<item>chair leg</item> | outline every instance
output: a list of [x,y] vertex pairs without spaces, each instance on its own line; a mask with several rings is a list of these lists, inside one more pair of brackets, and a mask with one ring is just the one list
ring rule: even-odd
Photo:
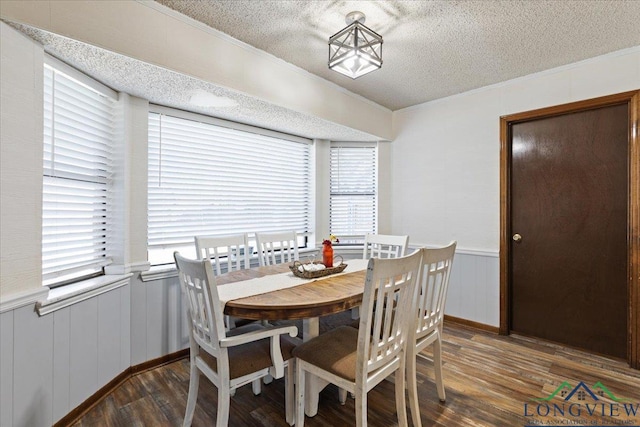
[[408,352],[406,365],[407,371],[407,387],[409,400],[409,404],[411,412],[413,425],[416,427],[421,427],[421,422],[418,399],[417,388],[416,354],[414,348]]
[[295,425],[295,390],[294,386],[295,366],[294,359],[292,358],[288,360],[287,368],[285,374],[285,410],[286,422],[290,425]]
[[404,356],[401,360],[400,367],[396,370],[395,375],[395,391],[396,407],[398,419],[399,427],[407,427],[408,425],[406,406],[405,395],[405,374],[406,376],[405,367],[405,360]]
[[302,365],[302,362],[296,359],[295,365],[296,365],[295,371],[296,369],[295,386],[296,390],[295,395],[295,408],[296,414],[295,427],[303,427],[304,423],[305,415],[305,372]]
[[227,384],[221,385],[218,389],[218,400],[216,422],[216,427],[228,427],[229,414],[230,410],[230,391],[229,387],[227,382]]
[[348,393],[346,389],[339,388],[338,392],[339,396],[339,401],[341,405],[345,405],[346,403],[347,395]]
[[434,344],[434,366],[438,396],[441,402],[445,402],[446,398],[442,372],[442,356],[441,341],[439,335]]
[[267,385],[270,384],[273,380],[273,376],[272,376],[269,374],[262,378],[262,380],[266,386]]
[[190,377],[189,384],[188,397],[183,425],[183,427],[187,427],[191,426],[192,421],[197,400],[199,384],[200,373],[196,365],[195,360],[192,359],[190,365]]
[[356,389],[355,398],[356,423],[356,427],[367,427],[367,395],[362,388],[361,390]]
[[252,384],[252,388],[253,394],[257,396],[258,395],[261,393],[261,380],[259,379],[255,380],[253,380],[251,384]]

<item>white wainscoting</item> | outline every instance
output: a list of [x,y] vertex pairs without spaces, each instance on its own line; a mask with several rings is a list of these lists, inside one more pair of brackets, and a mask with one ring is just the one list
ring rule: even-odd
[[188,333],[186,326],[186,316],[181,296],[179,281],[177,277],[171,277],[143,282],[137,276],[132,278],[131,297],[132,301],[131,322],[131,364],[135,365],[187,348],[189,344]]
[[0,313],[0,425],[5,426],[13,426],[13,364],[14,352],[13,337],[14,314],[13,310]]
[[498,253],[482,253],[475,251],[471,253],[463,251],[456,251],[454,259],[445,311],[447,315],[495,327],[499,327],[499,258]]
[[0,426],[51,426],[121,373],[131,366],[130,319],[130,286],[127,285],[40,317],[35,311],[33,304],[5,312],[0,315]]

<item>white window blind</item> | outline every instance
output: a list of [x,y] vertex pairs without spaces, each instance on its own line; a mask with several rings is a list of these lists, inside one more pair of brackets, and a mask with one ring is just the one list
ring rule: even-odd
[[301,237],[301,246],[310,228],[312,214],[311,191],[311,144],[226,127],[206,122],[210,118],[194,115],[189,119],[151,112],[149,118],[148,248],[150,264],[155,265],[173,262],[172,253],[175,249],[194,256],[194,236],[295,230]]
[[44,141],[42,259],[43,283],[50,286],[80,279],[101,273],[102,267],[110,263],[107,247],[112,227],[110,211],[114,130],[114,98],[101,93],[47,63],[44,70]]
[[365,233],[376,233],[377,227],[377,149],[374,144],[354,143],[332,143],[330,150],[330,233],[339,237],[341,243],[362,243]]

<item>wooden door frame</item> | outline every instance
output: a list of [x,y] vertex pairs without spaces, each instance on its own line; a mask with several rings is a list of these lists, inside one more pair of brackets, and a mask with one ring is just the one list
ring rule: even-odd
[[511,239],[510,219],[511,143],[511,128],[513,124],[570,113],[623,104],[627,104],[629,109],[629,159],[627,248],[628,264],[628,358],[631,368],[640,369],[640,122],[640,89],[622,93],[504,116],[500,117],[500,321],[499,334],[508,335],[510,328],[509,321],[510,317]]

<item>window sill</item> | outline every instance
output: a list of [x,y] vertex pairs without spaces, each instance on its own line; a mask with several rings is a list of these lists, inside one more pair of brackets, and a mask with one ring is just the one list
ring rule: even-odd
[[132,273],[120,275],[106,275],[86,280],[72,284],[49,290],[47,298],[36,303],[36,310],[40,316],[42,316],[110,291],[128,284]]
[[160,266],[152,266],[148,271],[140,272],[140,278],[142,282],[147,282],[169,278],[173,278],[178,277],[177,271],[175,266],[170,266],[162,265]]

